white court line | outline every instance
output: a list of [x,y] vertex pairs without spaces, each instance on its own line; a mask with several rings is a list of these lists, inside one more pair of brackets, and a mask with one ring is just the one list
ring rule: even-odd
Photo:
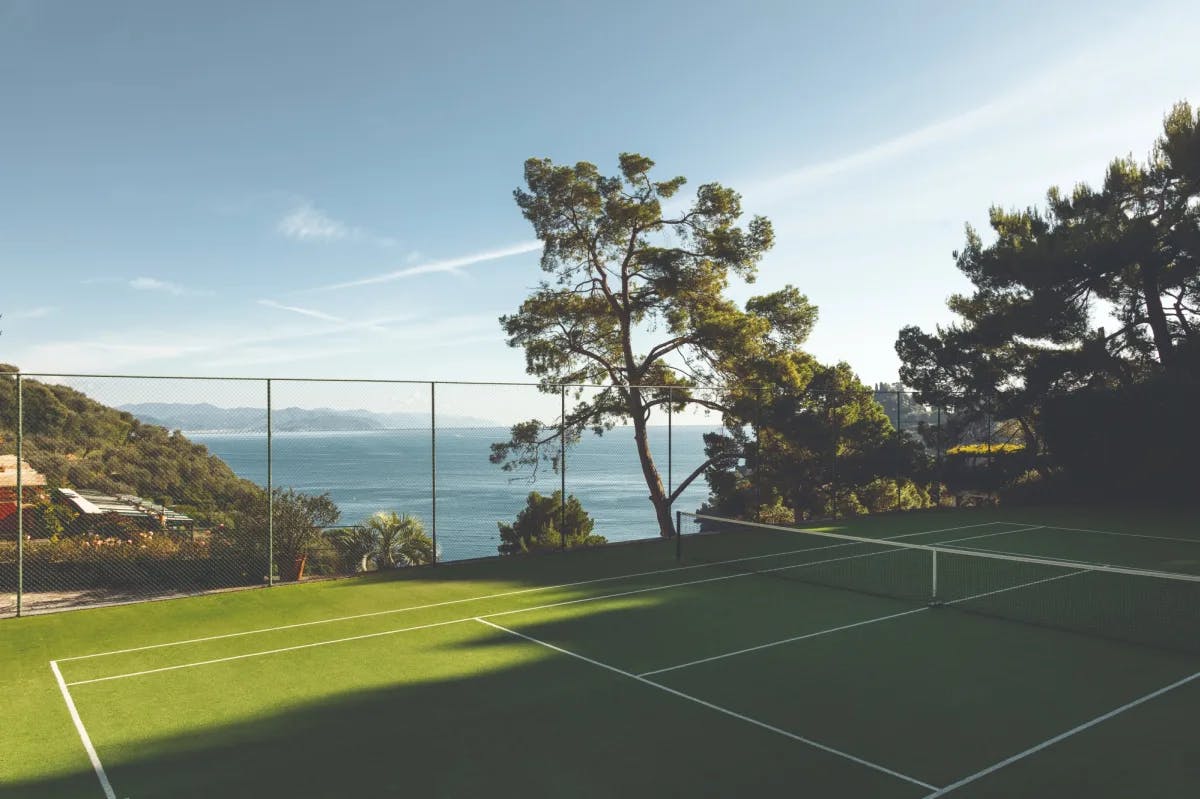
[[[471,621],[479,617],[463,617],[457,619],[409,627],[399,628],[371,633],[225,657],[162,667],[70,682],[67,686],[76,686],[221,663],[379,637]],[[482,615],[483,618],[498,617],[595,601],[618,598],[655,591],[754,576],[769,572],[779,571],[883,554],[876,552],[780,567],[754,572],[743,572],[701,579],[661,585],[602,595],[575,599]]]
[[950,792],[1021,760],[1153,699],[1200,678],[1200,671],[1156,690],[1029,748],[931,793],[924,799],[932,799],[943,796]]
[[[871,624],[931,610],[929,606],[873,618],[858,622],[769,642],[751,647],[716,655],[650,671],[642,672],[640,676],[650,676],[737,656]],[[943,603],[950,605],[981,598],[1087,573],[1088,569],[1068,573],[961,598]]]
[[1076,571],[1028,582],[1017,585],[947,601],[943,604],[950,605],[981,598],[1042,584],[1083,574],[1093,573],[1090,570],[1082,569]]
[[1195,545],[1200,544],[1200,540],[1186,538],[1141,534],[1107,531],[1093,529],[1066,527],[1050,525],[1042,525],[1048,529],[1100,534],[1119,537],[1123,537],[1186,543]]
[[641,683],[739,720],[780,735],[915,785],[937,791],[937,787],[886,767],[763,722],[650,680],[643,676],[632,673],[494,623],[480,617],[473,620],[503,632]]
[[[825,547],[818,547],[752,556],[717,562],[667,568],[530,588],[509,591],[426,604],[384,610],[215,635],[87,654],[56,659],[60,663],[219,640],[379,616],[409,612],[465,603],[513,596],[535,592],[557,590],[591,584],[705,568],[773,557],[779,557],[806,552],[848,546],[852,544],[836,544]],[[937,529],[900,535],[877,540],[893,540],[932,533],[968,529],[998,524],[1018,524],[1014,522],[993,522]]]
[[849,624],[805,634],[725,653],[650,671],[642,672],[637,676],[646,677],[749,653],[825,635],[913,614],[928,611],[929,607],[922,607],[897,613],[865,620]]
[[72,720],[96,775],[104,792],[106,799],[116,799],[115,793],[89,736],[84,726],[69,690],[55,661],[51,661],[49,665],[63,697]]
[[65,684],[69,686],[75,686],[135,677],[158,673],[240,660],[250,658],[295,651],[334,644],[374,638],[419,630],[452,625],[471,620],[470,618],[458,619],[372,633],[331,640],[315,642],[263,651],[253,652],[196,662],[168,666],[121,674],[75,681]]
[[[896,550],[886,550],[788,565],[771,568],[659,585],[595,596],[586,597],[486,614],[482,614],[481,618],[493,618],[590,602],[625,597],[633,595],[694,585],[737,579],[886,554],[893,554]],[[69,686],[83,685],[233,661],[385,636],[418,630],[450,625],[473,620],[478,617],[471,616],[452,620],[309,643],[206,660],[69,682]],[[810,552],[848,546],[852,544],[839,544],[828,547],[819,547],[802,550],[797,552]],[[955,540],[966,540],[982,536],[972,536]]]

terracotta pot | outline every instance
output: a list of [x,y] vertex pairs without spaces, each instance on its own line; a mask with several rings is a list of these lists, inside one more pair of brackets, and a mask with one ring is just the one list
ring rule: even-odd
[[303,578],[307,558],[307,554],[297,556],[290,562],[281,563],[280,574],[281,581],[297,581]]

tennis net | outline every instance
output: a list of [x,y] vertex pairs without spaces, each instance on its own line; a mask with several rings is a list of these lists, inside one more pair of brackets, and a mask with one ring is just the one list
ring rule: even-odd
[[1165,649],[1200,653],[1200,576],[970,550],[952,546],[867,538],[683,512],[678,514],[680,557],[688,562],[887,597]]

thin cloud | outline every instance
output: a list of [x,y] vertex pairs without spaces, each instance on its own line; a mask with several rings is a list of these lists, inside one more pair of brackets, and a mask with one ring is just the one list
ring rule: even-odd
[[269,350],[304,352],[314,348],[306,346],[286,347],[310,339],[331,339],[361,331],[369,331],[374,334],[394,332],[383,325],[413,320],[411,316],[391,316],[354,322],[346,321],[314,329],[287,329],[251,335],[230,335],[226,327],[204,328],[163,338],[143,328],[130,329],[110,334],[101,339],[93,338],[39,342],[18,357],[17,362],[34,366],[37,371],[54,372],[98,371],[97,364],[103,364],[103,369],[110,370],[126,365],[177,361],[186,358],[189,368],[199,364],[198,358],[229,357],[225,365],[234,366],[233,353],[260,353]]
[[187,289],[178,284],[150,277],[136,277],[129,281],[127,285],[134,290],[158,292],[179,296],[188,293]]
[[366,242],[382,248],[391,248],[400,245],[399,240],[392,236],[378,235],[361,227],[353,226],[333,218],[308,202],[302,202],[280,219],[276,226],[277,232],[293,240],[307,242],[330,242],[337,241]]
[[342,323],[348,321],[337,316],[313,309],[282,304],[268,299],[259,299],[258,304],[262,306],[279,310],[287,311],[309,317],[331,322]]
[[408,318],[402,317],[377,320],[370,320],[363,322],[351,322],[345,318],[314,309],[280,303],[267,299],[262,299],[257,302],[262,306],[285,311],[328,322],[338,325],[334,330],[344,330],[365,329],[385,334],[391,330],[383,324]]
[[462,267],[537,251],[542,247],[541,241],[528,241],[506,247],[494,249],[456,258],[428,262],[357,280],[323,286],[313,290],[320,291],[334,290],[390,282],[424,274],[443,273],[457,273]]
[[302,241],[333,241],[355,236],[355,231],[343,223],[330,217],[310,204],[305,203],[284,216],[277,224],[277,230],[286,237]]
[[58,309],[52,306],[41,306],[24,310],[20,310],[10,313],[11,319],[37,319],[44,318],[56,312]]
[[[1119,49],[1118,40],[1113,40],[1078,52],[1040,70],[1036,77],[977,106],[844,155],[806,165],[773,177],[741,182],[744,194],[759,203],[785,199],[839,176],[883,164],[898,162],[905,157],[933,147],[966,139],[1001,124],[1010,126],[1022,119],[1029,119],[1033,125],[1043,119],[1058,117],[1065,97],[1080,97],[1096,92],[1099,85],[1111,94],[1117,86],[1128,86],[1133,91],[1142,77],[1129,72],[1126,65],[1109,57],[1114,48]],[[1181,75],[1194,63],[1194,52],[1187,45],[1173,46],[1165,43],[1160,46],[1159,59],[1165,64],[1174,64]]]

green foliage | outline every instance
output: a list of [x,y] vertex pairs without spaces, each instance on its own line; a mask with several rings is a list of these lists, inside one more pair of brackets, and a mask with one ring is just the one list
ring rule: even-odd
[[773,503],[760,505],[753,515],[753,520],[764,524],[787,525],[795,524],[796,519],[794,510],[784,505],[781,497],[776,497]]
[[[121,535],[88,534],[79,536],[32,539],[25,542],[23,555],[27,589],[32,579],[58,590],[170,588],[179,590],[216,587],[233,583],[223,561],[215,556],[208,540],[193,540],[141,530],[123,531]],[[0,590],[16,590],[17,549],[14,541],[0,542]]]
[[856,499],[872,513],[900,510],[909,510],[931,507],[932,503],[929,489],[908,479],[897,480],[890,478],[878,477],[855,489]]
[[[324,529],[334,526],[340,517],[340,512],[327,493],[318,495],[304,494],[293,489],[276,487],[273,491],[273,526],[275,567],[283,579],[294,579],[295,562],[312,553],[322,541]],[[266,529],[267,521],[266,517],[255,519],[253,526],[259,529]]]
[[1070,486],[1064,484],[1060,470],[1035,470],[1031,469],[1017,476],[1004,489],[1001,496],[1002,502],[1005,506],[1046,504],[1051,502],[1077,498],[1072,495]]
[[1024,452],[1026,448],[1023,444],[1008,442],[1001,442],[990,444],[982,443],[962,444],[949,447],[944,451],[947,456],[986,456],[1009,455]]
[[514,554],[535,551],[557,550],[562,547],[571,548],[593,546],[608,543],[604,537],[592,533],[594,522],[576,497],[569,495],[564,509],[562,505],[562,493],[558,491],[548,497],[532,491],[528,496],[526,506],[520,511],[512,524],[498,522],[501,543],[498,547],[500,554]]
[[377,542],[374,532],[363,525],[353,525],[355,526],[335,528],[325,531],[325,536],[336,554],[335,571],[345,574],[366,571],[369,567],[369,561],[377,549]]
[[605,387],[585,397],[578,391],[565,418],[553,424],[534,419],[512,427],[510,440],[493,445],[492,461],[509,469],[557,463],[559,436],[573,444],[587,428],[599,433],[622,421],[633,424],[638,453],[662,536],[674,534],[668,497],[646,442],[645,428],[653,409],[697,403],[723,414],[731,409],[717,398],[700,398],[691,389],[695,384],[720,385],[745,380],[748,360],[773,358],[802,344],[816,320],[816,308],[793,286],[748,301],[743,309],[725,295],[731,276],[752,282],[759,260],[774,242],[770,221],[756,216],[741,227],[741,198],[737,193],[714,182],[700,186],[694,198],[678,215],[664,215],[662,203],[674,197],[686,182],[682,176],[660,181],[650,178],[653,160],[626,152],[619,157],[619,176],[602,176],[594,164],[557,165],[546,159],[529,159],[525,165],[526,188],[514,192],[517,203],[543,243],[542,270],[549,275],[522,304],[517,313],[500,318],[510,346],[524,348],[527,371],[538,378],[545,390],[556,393],[560,384],[590,383]]
[[420,519],[410,514],[400,515],[393,511],[376,513],[361,525],[375,542],[371,553],[380,569],[432,563],[434,558],[434,546]]
[[[760,502],[772,500],[800,520],[892,510],[897,505],[895,474],[904,476],[899,492],[902,507],[923,507],[929,503],[927,491],[915,487],[914,481],[926,482],[930,476],[930,459],[921,443],[897,434],[871,389],[861,383],[845,363],[826,368],[809,359],[802,370],[774,371],[774,379],[784,389],[732,398],[739,415],[751,420],[754,436],[745,424],[727,427],[726,433],[706,435],[706,449],[711,458],[725,451],[744,451],[747,456],[744,468],[729,461],[716,462],[705,474],[711,490],[710,510],[722,516],[757,516]],[[800,355],[790,358],[792,366],[801,363]],[[890,485],[890,497],[878,486]],[[763,366],[758,373],[770,373]]]
[[[922,401],[949,406],[977,419],[986,415],[1014,420],[1022,429],[1026,467],[1043,469],[1043,399],[1088,390],[1130,386],[1162,373],[1177,379],[1200,372],[1200,116],[1186,103],[1179,103],[1165,116],[1162,134],[1144,163],[1121,157],[1112,162],[1099,189],[1081,183],[1068,193],[1054,186],[1047,193],[1045,209],[990,210],[991,244],[968,226],[964,248],[955,254],[958,269],[974,284],[973,294],[952,296],[948,304],[959,320],[930,334],[917,327],[902,328],[896,345],[904,383],[918,389]],[[1097,307],[1111,308],[1114,321],[1098,326]]]
[[332,546],[338,558],[333,570],[342,574],[365,571],[372,567],[382,569],[433,563],[435,552],[433,542],[426,532],[420,519],[412,515],[380,511],[359,525],[325,530],[325,538]]
[[1117,388],[1095,388],[1048,400],[1043,411],[1046,438],[1056,461],[1065,471],[1070,492],[1090,500],[1116,500],[1167,501],[1192,505],[1197,504],[1196,464],[1200,451],[1200,425],[1196,425],[1196,412],[1200,405],[1200,381],[1163,376],[1130,386]]
[[[202,525],[234,525],[241,515],[266,502],[265,492],[253,483],[236,476],[224,462],[179,433],[139,422],[130,414],[104,406],[72,388],[26,378],[22,380],[24,419],[24,456],[30,465],[45,476],[51,486],[86,488],[116,494],[131,493],[167,505],[195,518]],[[6,451],[13,453],[16,427],[16,380],[0,378],[0,435]],[[16,369],[0,364],[0,371]]]

